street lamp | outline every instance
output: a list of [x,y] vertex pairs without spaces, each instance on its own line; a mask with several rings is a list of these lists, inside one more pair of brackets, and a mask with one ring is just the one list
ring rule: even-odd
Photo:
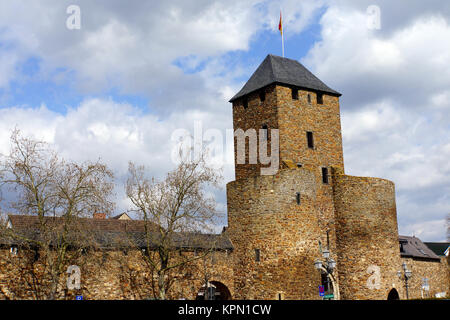
[[330,273],[334,270],[336,266],[336,262],[332,259],[330,259],[329,258],[328,265],[330,269]]
[[[406,298],[409,299],[408,285],[408,281],[412,276],[412,271],[407,269],[407,266],[405,262],[403,262],[402,266],[403,272],[403,276],[405,283],[406,294]],[[400,271],[397,272],[397,273],[400,279],[402,278],[402,272]]]
[[315,268],[319,270],[322,269],[322,262],[320,260],[316,260],[314,264]]
[[339,299],[339,294],[338,290],[337,285],[332,275],[333,272],[336,267],[336,261],[330,258],[330,254],[329,250],[325,250],[321,253],[325,261],[323,262],[319,259],[315,260],[314,265],[317,270],[324,271],[326,275],[327,284],[328,282],[329,284],[329,279],[333,280],[331,281],[333,286],[333,292],[336,291],[336,295],[335,299]]

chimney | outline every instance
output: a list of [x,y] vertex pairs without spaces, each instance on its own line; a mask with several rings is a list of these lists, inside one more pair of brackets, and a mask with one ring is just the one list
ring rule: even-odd
[[106,214],[104,213],[94,213],[93,216],[94,219],[106,219]]

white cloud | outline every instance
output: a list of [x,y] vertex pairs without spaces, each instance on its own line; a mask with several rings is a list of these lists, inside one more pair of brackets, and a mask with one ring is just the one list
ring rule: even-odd
[[[9,50],[0,49],[0,88],[5,88],[20,76],[16,70],[30,57],[40,58],[40,76],[61,83],[71,83],[88,94],[116,88],[121,93],[140,93],[152,98],[153,113],[145,114],[131,105],[103,99],[88,99],[62,116],[43,107],[31,109],[17,107],[0,110],[0,151],[6,151],[9,131],[17,123],[26,134],[33,134],[53,142],[64,155],[81,160],[102,157],[121,177],[126,171],[127,161],[131,159],[150,166],[154,174],[168,171],[170,155],[167,144],[171,131],[177,128],[191,129],[195,120],[203,120],[205,128],[225,129],[231,126],[231,110],[226,102],[240,87],[232,79],[250,72],[250,66],[237,63],[230,67],[220,55],[235,50],[248,50],[251,38],[260,31],[277,32],[279,9],[283,7],[283,19],[287,38],[306,29],[323,8],[321,37],[304,60],[305,64],[330,86],[343,93],[341,103],[346,171],[351,174],[383,177],[395,181],[399,196],[398,207],[400,226],[440,221],[448,209],[449,199],[438,195],[450,193],[449,140],[450,42],[441,39],[450,39],[450,5],[431,0],[424,6],[423,1],[411,0],[406,7],[397,2],[381,0],[382,30],[368,30],[366,9],[373,1],[254,1],[151,1],[139,2],[107,1],[18,1],[0,2],[0,40]],[[69,31],[65,26],[67,15],[65,10],[70,3],[81,6],[82,30]],[[187,69],[197,69],[203,62],[202,71],[187,75],[173,63],[180,60]],[[225,170],[226,181],[233,179],[232,167]]]
[[[117,210],[119,212],[129,209],[129,202],[125,197],[123,184],[126,178],[129,161],[144,165],[148,168],[150,176],[161,178],[165,173],[174,168],[175,164],[171,162],[171,153],[174,146],[170,140],[173,131],[179,128],[185,128],[193,135],[194,121],[200,121],[203,126],[203,134],[207,128],[217,128],[222,131],[225,138],[226,123],[231,125],[231,119],[225,119],[213,114],[199,110],[191,112],[187,115],[181,112],[171,114],[169,118],[162,121],[159,117],[149,114],[144,114],[137,108],[131,105],[103,99],[86,99],[78,107],[69,108],[67,114],[63,115],[50,111],[44,106],[35,109],[15,107],[0,109],[0,152],[6,155],[9,151],[9,137],[13,128],[17,127],[26,135],[52,143],[62,157],[78,161],[94,161],[99,158],[113,170],[116,176]],[[232,165],[224,165],[224,183],[234,179],[234,171]],[[220,206],[225,203],[223,191],[214,190]]]
[[436,235],[445,235],[446,231],[446,226],[445,219],[440,220],[431,220],[407,225],[399,227],[399,234],[404,235],[413,235],[422,240],[423,241],[440,241],[445,242],[447,239],[443,236],[437,238]]
[[[345,166],[348,174],[386,178],[396,182],[397,206],[400,230],[411,233],[413,226],[416,230],[416,237],[420,234],[428,239],[441,240],[445,238],[444,226],[436,227],[450,211],[450,200],[446,194],[450,191],[449,149],[450,133],[448,129],[450,125],[448,91],[450,80],[448,64],[450,60],[450,42],[436,39],[450,39],[450,26],[440,10],[427,8],[422,13],[414,0],[410,11],[405,6],[405,20],[392,23],[384,18],[381,30],[371,30],[366,27],[367,19],[366,9],[369,2],[338,1],[338,3],[329,2],[329,7],[321,20],[323,38],[312,47],[304,61],[325,82],[342,93],[341,106]],[[380,1],[382,17],[390,16],[399,7],[391,2]]]

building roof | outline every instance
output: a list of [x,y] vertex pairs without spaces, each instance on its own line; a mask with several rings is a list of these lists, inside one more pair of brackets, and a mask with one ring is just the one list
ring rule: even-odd
[[[155,247],[160,236],[158,225],[147,221],[150,232],[145,233],[145,221],[139,220],[101,219],[83,218],[79,218],[76,227],[82,230],[87,230],[89,235],[92,236],[99,248],[136,247],[144,248],[147,247],[147,236],[150,243],[150,247]],[[208,249],[231,250],[233,249],[231,242],[226,235],[222,234],[181,233],[177,233],[172,237],[173,245],[178,248],[189,249]],[[9,220],[11,228],[28,239],[33,240],[38,240],[43,236],[39,228],[39,218],[36,216],[24,215],[9,215]],[[1,236],[0,242],[5,245],[19,245],[25,243],[17,237]],[[44,217],[45,223],[54,223],[55,226],[62,225],[63,220],[59,217]]]
[[125,212],[121,213],[121,214],[111,217],[111,219],[124,220],[132,220],[130,216]]
[[440,256],[445,256],[445,252],[447,251],[450,246],[450,242],[424,242],[425,245],[437,255]]
[[230,101],[231,102],[250,93],[254,92],[270,84],[278,83],[321,92],[327,93],[332,95],[341,96],[340,93],[330,88],[313,74],[299,62],[295,60],[269,54],[259,66],[244,86]]
[[417,259],[436,260],[440,261],[440,257],[438,256],[418,238],[414,236],[413,237],[409,236],[403,236],[399,235],[399,241],[402,249],[400,253],[401,253],[401,257],[408,257]]

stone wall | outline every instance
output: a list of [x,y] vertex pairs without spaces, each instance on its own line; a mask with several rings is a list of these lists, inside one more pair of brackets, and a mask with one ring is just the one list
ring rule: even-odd
[[[269,129],[268,135],[269,139],[267,149],[270,153],[270,129],[278,128],[278,112],[276,96],[275,85],[272,85],[260,90],[265,92],[265,101],[260,100],[259,92],[252,93],[246,97],[248,102],[248,107],[244,109],[243,98],[233,102],[233,127],[234,131],[241,129],[245,132],[249,129],[255,129],[259,140],[259,131],[263,125],[267,125]],[[244,179],[252,176],[259,175],[261,166],[258,160],[258,164],[249,164],[249,142],[247,138],[246,142],[245,153],[246,157],[245,164],[237,164],[237,139],[234,139],[235,161],[235,174],[236,180]]]
[[[440,261],[424,260],[409,258],[402,258],[402,263],[405,262],[408,269],[412,271],[412,276],[408,282],[408,295],[410,299],[435,298],[435,294],[445,292],[448,298],[450,295],[450,278],[448,262],[446,257],[441,257]],[[430,291],[422,290],[423,278],[428,278],[429,290]],[[405,282],[402,280],[403,287],[405,287]],[[400,266],[399,271],[403,269]],[[401,298],[406,298],[406,293],[405,296]]]
[[[316,169],[320,167],[344,167],[343,156],[340,116],[339,97],[323,94],[323,104],[317,104],[317,95],[314,91],[298,90],[298,99],[293,99],[291,88],[283,85],[271,85],[233,102],[233,130],[241,129],[245,132],[249,129],[255,129],[259,138],[259,131],[265,124],[269,129],[268,151],[270,148],[270,129],[279,129],[280,143],[280,160],[290,160],[295,163],[300,162],[306,167]],[[249,164],[249,147],[247,139],[246,146],[246,164],[237,164],[237,145],[235,140],[235,172],[236,180],[243,179],[259,174],[260,164]],[[306,136],[307,131],[313,132],[314,149],[308,148]],[[261,102],[260,95],[261,91],[265,93],[265,100]],[[247,100],[247,108],[244,107],[244,100]],[[307,102],[309,94],[311,102]]]
[[[317,92],[285,86],[277,85],[276,89],[278,108],[278,118],[280,134],[280,153],[281,161],[290,160],[296,163],[301,163],[302,167],[310,170],[314,173],[316,194],[315,208],[321,234],[328,232],[328,244],[325,236],[320,239],[324,245],[329,245],[329,249],[332,253],[336,254],[335,209],[333,195],[333,181],[331,177],[331,167],[344,168],[340,114],[339,97],[326,94],[322,95],[324,103],[318,104]],[[313,132],[313,148],[308,147],[307,132]],[[328,183],[324,183],[322,177],[322,168],[326,168],[328,172]],[[298,91],[298,99],[293,99],[292,94],[293,89]]]
[[[228,212],[229,226],[227,232],[234,246],[235,264],[234,272],[236,297],[240,299],[278,299],[278,293],[285,299],[318,299],[318,287],[321,283],[320,274],[314,267],[314,261],[321,256],[317,242],[326,238],[324,231],[320,229],[316,201],[316,186],[314,173],[310,170],[302,168],[280,170],[275,176],[262,176],[231,182],[227,185]],[[260,261],[256,261],[255,249],[260,249]],[[296,192],[300,193],[301,201],[299,206],[296,201]]]
[[[292,91],[290,87],[277,85],[276,89],[278,108],[278,127],[280,131],[280,156],[282,160],[285,159],[291,160],[295,163],[300,162],[305,167],[315,170],[321,167],[330,167],[332,166],[344,168],[342,142],[340,116],[339,97],[323,94],[323,104],[317,104],[317,95],[314,91],[298,90],[298,100],[292,99]],[[306,132],[313,132],[314,148],[309,148],[307,142]],[[311,102],[308,102],[308,95],[310,96]]]
[[[82,295],[85,300],[153,299],[155,297],[152,281],[156,281],[156,276],[152,275],[150,269],[143,260],[141,253],[137,250],[124,251],[102,251],[90,252],[82,259],[76,262],[81,272],[81,290],[67,290],[67,275],[63,274],[60,280],[59,293],[56,299],[75,299],[75,295]],[[202,258],[182,268],[173,269],[170,275],[172,285],[168,293],[167,299],[195,299],[197,294],[205,282],[205,275],[209,281],[217,281],[223,284],[229,289],[232,299],[234,295],[233,284],[233,257],[229,251],[215,251],[204,258],[202,252],[198,253],[198,257]],[[29,275],[29,272],[20,272],[21,252],[16,256],[12,256],[7,248],[0,251],[0,299],[34,299],[30,285],[23,281],[25,275]],[[193,252],[183,253],[192,256]]]
[[335,201],[336,211],[336,227],[340,286],[342,299],[387,299],[390,290],[394,288],[401,293],[402,287],[397,275],[398,270],[401,265],[399,249],[394,184],[387,180],[362,177],[345,176],[340,169],[333,171]]
[[[274,294],[282,290],[285,298],[296,299],[301,297],[317,298],[317,289],[319,272],[310,269],[318,252],[319,241],[334,254],[336,253],[336,242],[332,180],[330,174],[332,165],[343,169],[343,158],[339,103],[339,98],[335,96],[323,95],[323,104],[318,104],[316,92],[298,89],[298,99],[293,99],[291,87],[276,84],[265,88],[265,102],[260,101],[259,92],[251,94],[247,97],[248,107],[244,108],[243,99],[233,102],[233,117],[234,129],[260,129],[264,123],[271,129],[279,129],[280,143],[280,168],[283,168],[283,160],[302,165],[301,169],[283,169],[271,178],[259,178],[260,165],[244,164],[235,164],[236,182],[228,184],[228,211],[229,229],[235,244],[237,258],[245,267],[241,270],[236,266],[235,273],[242,273],[241,283],[236,286],[244,288],[250,281],[254,287],[259,281],[244,279],[246,274],[255,274],[254,278],[260,278],[261,288],[245,289],[241,297],[251,297],[272,298]],[[300,251],[309,244],[315,253],[300,263],[293,253],[300,242]],[[289,285],[280,273],[294,271],[301,273],[295,285]],[[256,247],[261,246],[261,254],[266,254],[266,260],[255,265],[252,261]],[[297,231],[310,226],[314,224],[314,239]],[[313,132],[314,148],[309,148],[306,135],[308,131]],[[322,168],[328,168],[329,183],[322,182]],[[294,205],[296,192],[301,192],[302,202],[300,206]],[[312,279],[305,276],[305,267],[297,266],[308,263],[307,274],[314,274]],[[280,235],[276,235],[273,230],[284,230]],[[287,227],[279,223],[282,216]],[[263,274],[264,268],[269,270],[269,276]],[[273,253],[279,251],[277,256],[270,258]],[[235,139],[235,162],[237,157]],[[265,194],[262,189],[273,192]],[[274,241],[267,239],[269,234]],[[248,162],[248,143],[246,149]],[[269,151],[271,142],[269,138]]]

